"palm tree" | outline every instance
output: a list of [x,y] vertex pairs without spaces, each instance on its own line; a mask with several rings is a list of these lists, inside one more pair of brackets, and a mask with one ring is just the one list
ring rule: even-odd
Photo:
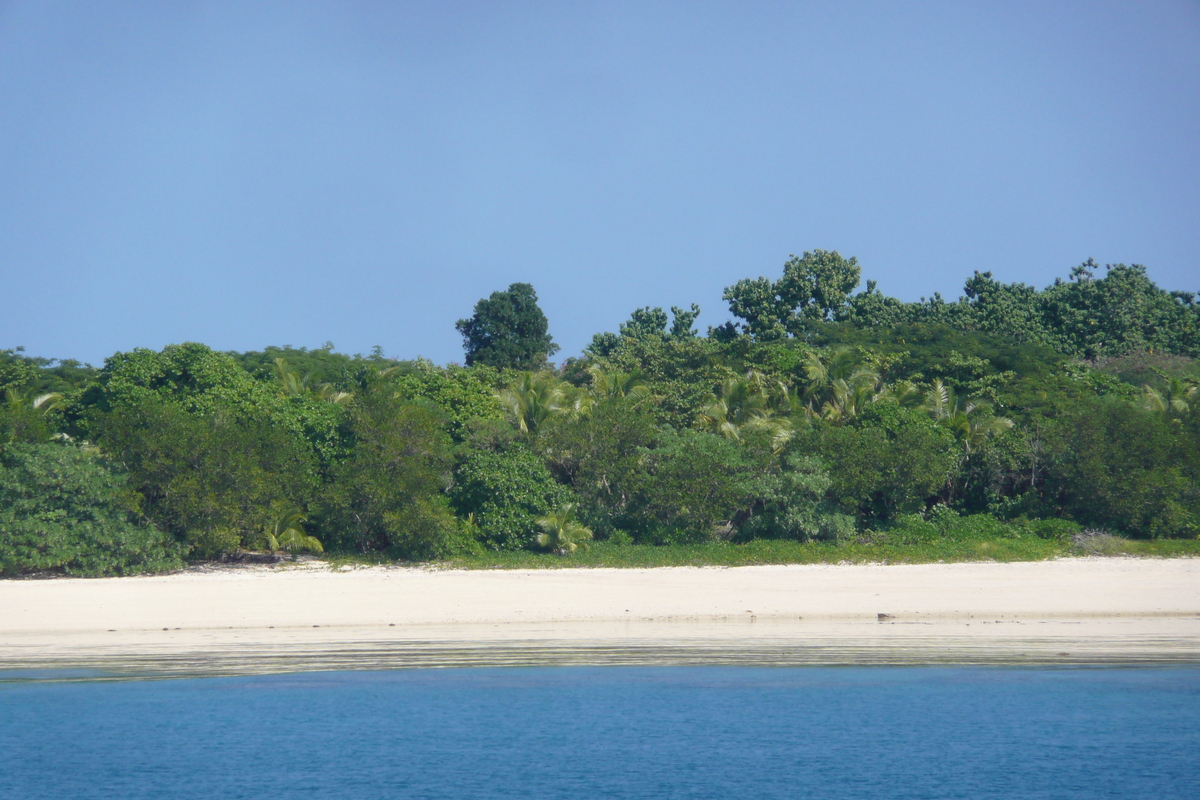
[[1200,388],[1194,382],[1176,377],[1170,377],[1164,390],[1160,391],[1148,385],[1143,385],[1143,408],[1153,412],[1187,414],[1200,395]]
[[651,397],[644,372],[636,368],[629,372],[609,371],[597,365],[593,365],[588,370],[592,377],[591,391],[594,396],[601,399],[631,398],[638,403]]
[[839,425],[857,417],[872,403],[880,397],[878,390],[879,381],[877,373],[865,369],[856,371],[848,378],[836,378],[829,384],[828,399],[821,405],[817,414],[823,420]]
[[1012,428],[1014,424],[1010,418],[995,415],[990,405],[973,401],[957,396],[953,388],[936,378],[926,396],[925,411],[938,422],[952,431],[963,449],[964,457],[968,458],[990,438]]
[[537,536],[537,544],[562,556],[566,555],[577,550],[584,541],[592,539],[594,532],[575,519],[576,504],[567,503],[543,517],[537,518],[536,523],[544,532]]
[[321,400],[339,405],[345,405],[350,403],[354,397],[353,393],[342,391],[329,382],[319,384],[315,387],[310,387],[311,375],[307,375],[302,378],[288,366],[284,358],[275,358],[275,378],[280,390],[280,394],[286,397],[294,397],[311,396]]
[[62,393],[46,393],[34,396],[31,391],[22,393],[10,388],[5,391],[5,400],[10,409],[14,411],[28,407],[35,410],[40,410],[44,413],[63,407],[63,397]]
[[523,372],[511,386],[497,393],[497,397],[506,411],[508,411],[520,431],[531,434],[536,432],[537,428],[552,416],[566,412],[570,407],[566,402],[567,398],[563,383],[550,372]]
[[984,446],[989,439],[1014,427],[1014,422],[1009,418],[995,415],[990,405],[972,401],[967,398],[957,396],[953,388],[946,385],[939,379],[935,379],[927,395],[924,410],[939,424],[951,431],[961,449],[958,459],[958,466],[947,480],[946,488],[949,498],[956,493],[957,475],[976,452]]
[[809,386],[817,388],[829,385],[833,381],[839,378],[846,379],[860,366],[860,360],[851,347],[841,346],[829,351],[823,360],[817,351],[810,351],[805,357],[802,364],[802,368],[808,380]]
[[315,396],[324,401],[339,405],[346,405],[353,401],[354,397],[353,393],[339,390],[332,383],[322,383],[314,392]]
[[850,347],[840,347],[830,352],[824,360],[815,350],[806,356],[802,366],[808,382],[802,396],[798,394],[797,399],[803,402],[806,416],[819,418],[835,424],[841,424],[857,416],[870,404],[884,396],[880,388],[881,379],[878,372],[862,364],[858,355]]
[[957,409],[958,401],[953,388],[944,384],[941,379],[935,379],[926,395],[924,409],[931,417],[938,421],[948,418]]
[[294,560],[298,552],[302,550],[317,552],[323,552],[323,546],[317,538],[307,535],[303,528],[303,523],[308,520],[300,511],[291,511],[283,514],[276,519],[271,530],[267,532],[266,537],[268,548],[273,551],[282,549],[288,551]]
[[877,396],[877,400],[889,399],[894,401],[902,407],[909,408],[921,405],[923,399],[917,385],[907,380],[901,380],[894,383],[884,385]]
[[303,396],[307,391],[308,376],[302,378],[288,366],[285,359],[277,357],[274,361],[275,367],[275,378],[280,390],[280,394],[287,396]]
[[[743,377],[728,378],[714,394],[714,400],[700,410],[697,420],[698,427],[731,439],[740,440],[744,432],[755,430],[769,432],[774,449],[779,450],[792,438],[794,432],[789,419],[777,415],[776,408],[787,403],[788,392],[785,384],[779,383],[772,385],[760,373],[751,370]],[[771,388],[776,389],[777,397],[772,397]]]

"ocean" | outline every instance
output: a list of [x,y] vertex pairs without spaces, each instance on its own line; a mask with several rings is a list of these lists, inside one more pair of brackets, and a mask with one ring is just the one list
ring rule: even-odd
[[431,669],[133,681],[78,680],[71,674],[0,673],[0,797],[13,800],[115,798],[572,798],[822,798],[1200,798],[1200,668],[836,667],[692,667]]

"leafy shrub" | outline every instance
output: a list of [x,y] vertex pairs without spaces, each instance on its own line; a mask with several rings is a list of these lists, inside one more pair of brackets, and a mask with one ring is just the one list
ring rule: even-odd
[[1069,541],[1080,532],[1080,526],[1076,521],[1065,519],[1038,519],[1032,520],[1018,519],[1014,523],[1038,538],[1056,541]]
[[137,496],[129,490],[125,476],[113,472],[103,461],[73,446],[53,444],[19,444],[7,446],[0,455],[0,573],[8,575],[37,570],[56,570],[80,576],[126,575],[180,568],[179,548],[161,530],[137,518]]
[[887,540],[896,544],[922,545],[943,541],[956,542],[975,542],[1032,537],[1047,539],[1069,538],[1072,533],[1078,531],[1078,525],[1065,520],[1031,520],[1021,519],[1011,522],[1002,521],[989,514],[961,515],[946,505],[935,505],[925,516],[914,514],[899,515],[892,523],[884,528]]
[[615,521],[624,514],[632,499],[631,492],[645,470],[646,454],[659,440],[659,434],[649,413],[640,404],[626,400],[608,400],[601,403],[588,415],[562,417],[553,420],[538,432],[537,447],[557,480],[571,487],[581,501],[580,516],[601,535],[609,535],[615,530]]
[[822,462],[814,458],[793,453],[784,457],[782,471],[763,478],[758,483],[759,498],[753,513],[739,527],[739,539],[780,538],[804,541],[813,539],[834,540],[845,538],[855,531],[854,519],[839,512],[824,499],[832,481]]
[[132,485],[144,498],[143,509],[149,518],[187,544],[193,556],[207,558],[242,547],[258,546],[263,530],[283,509],[307,505],[316,487],[317,472],[314,454],[301,437],[272,423],[272,419],[246,415],[221,403],[214,404],[204,412],[190,412],[178,402],[147,396],[99,418],[95,427],[102,447],[130,474]]
[[1112,528],[1136,537],[1193,537],[1200,533],[1200,428],[1196,414],[1176,422],[1165,414],[1147,411],[1125,402],[1093,401],[1080,404],[1056,430],[1051,445],[1052,462],[1045,490],[1072,518],[1086,525]]
[[617,520],[619,526],[629,529],[639,541],[655,543],[686,543],[711,539],[718,526],[736,522],[739,517],[746,515],[762,493],[761,481],[770,471],[773,461],[769,448],[750,446],[712,434],[690,431],[665,432],[660,445],[644,452],[642,469],[628,475],[623,489],[631,499],[625,511]]
[[317,520],[322,539],[329,547],[363,552],[384,551],[395,557],[414,559],[440,558],[469,550],[468,540],[454,519],[442,491],[448,482],[451,464],[450,441],[440,414],[428,405],[396,401],[388,390],[378,389],[361,397],[354,407],[349,425],[354,444],[349,457],[335,465],[319,502]]
[[847,512],[882,519],[919,511],[947,480],[958,461],[953,436],[922,413],[890,403],[876,403],[868,408],[853,426],[837,427],[825,424],[797,442],[795,451],[820,456],[829,466],[831,481],[829,497]]
[[33,443],[46,442],[51,439],[51,429],[46,420],[46,415],[26,404],[8,402],[9,397],[0,397],[0,446],[9,443]]
[[145,403],[164,403],[179,407],[199,417],[221,414],[264,421],[301,439],[313,450],[322,465],[327,465],[344,451],[338,431],[344,412],[341,406],[312,397],[286,395],[276,386],[256,380],[229,355],[196,343],[166,346],[161,352],[141,348],[109,358],[97,379],[71,398],[63,412],[72,433],[94,436],[108,413],[138,407]]
[[501,407],[494,393],[499,386],[501,373],[493,368],[481,365],[467,368],[452,366],[440,368],[425,360],[403,363],[390,378],[402,398],[413,399],[423,398],[433,402],[445,416],[448,428],[453,437],[460,441],[469,434],[468,423],[473,420],[493,419],[502,419]]
[[454,485],[450,492],[451,502],[461,515],[473,514],[483,545],[494,550],[512,550],[530,547],[535,543],[538,532],[537,519],[574,500],[570,490],[557,483],[541,459],[523,446],[515,445],[506,450],[496,451],[470,448],[462,455],[454,474]]

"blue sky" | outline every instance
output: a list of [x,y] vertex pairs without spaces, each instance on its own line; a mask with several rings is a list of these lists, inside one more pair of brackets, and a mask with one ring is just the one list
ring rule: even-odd
[[115,351],[191,340],[242,351],[280,343],[364,353],[377,344],[393,357],[461,361],[461,340],[453,326],[480,298],[517,280],[534,284],[564,357],[577,354],[596,331],[614,330],[636,306],[701,304],[701,329],[729,318],[721,290],[742,277],[777,276],[789,253],[822,247],[855,256],[883,291],[908,300],[937,291],[954,298],[973,269],[991,269],[999,279],[1046,285],[1081,261],[1143,263],[1163,288],[1200,291],[1200,5],[1194,2],[794,3],[217,3],[105,3],[8,0],[0,9],[0,348],[24,345],[30,354],[100,362]]

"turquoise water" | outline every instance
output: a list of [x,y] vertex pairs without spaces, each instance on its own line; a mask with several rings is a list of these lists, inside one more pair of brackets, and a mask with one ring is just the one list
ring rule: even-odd
[[1200,669],[840,668],[589,668],[585,667],[319,673],[262,677],[116,682],[10,682],[0,684],[0,798],[527,798],[987,798],[1200,798]]

